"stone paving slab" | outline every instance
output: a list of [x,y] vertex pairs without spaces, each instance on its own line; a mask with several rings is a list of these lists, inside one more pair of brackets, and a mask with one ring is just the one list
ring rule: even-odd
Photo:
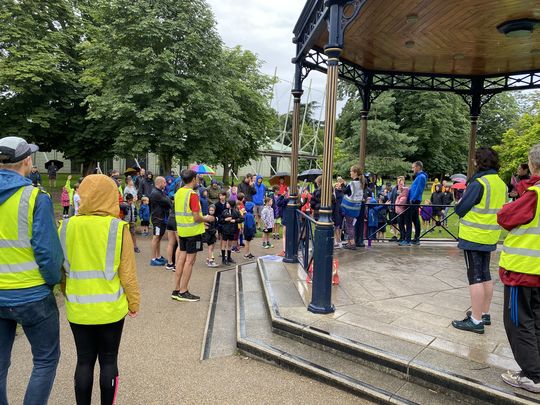
[[[499,380],[498,373],[508,369],[519,369],[513,358],[502,323],[503,297],[503,287],[498,277],[498,253],[493,253],[491,270],[495,288],[491,310],[492,326],[487,326],[484,336],[460,331],[451,326],[452,319],[462,319],[470,308],[470,302],[463,253],[453,245],[423,243],[421,247],[401,248],[394,244],[385,243],[354,251],[337,250],[335,256],[339,261],[340,285],[332,287],[333,301],[337,312],[329,315],[314,315],[305,310],[311,298],[311,285],[307,284],[305,271],[298,265],[283,264],[281,271],[285,268],[303,303],[296,307],[289,305],[294,299],[288,298],[285,306],[280,308],[281,316],[341,336],[385,350],[391,350],[406,358],[427,363],[439,368],[456,371],[469,370],[472,377],[476,371],[484,368],[489,371],[489,378],[499,386],[509,389]],[[277,265],[265,263],[269,278],[285,283]],[[482,373],[473,378],[481,379]],[[518,390],[522,395],[529,395]]]

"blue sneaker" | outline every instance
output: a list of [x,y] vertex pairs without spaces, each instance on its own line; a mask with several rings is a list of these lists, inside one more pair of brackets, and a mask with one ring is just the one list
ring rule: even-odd
[[406,247],[411,246],[413,245],[411,243],[406,241],[401,241],[403,242],[399,242],[398,245],[402,247]]
[[157,260],[161,262],[163,262],[163,264],[167,264],[168,262],[168,260],[162,256],[160,256],[160,257],[155,260]]
[[150,262],[150,266],[163,266],[167,263],[162,261],[161,261],[158,259],[152,259]]

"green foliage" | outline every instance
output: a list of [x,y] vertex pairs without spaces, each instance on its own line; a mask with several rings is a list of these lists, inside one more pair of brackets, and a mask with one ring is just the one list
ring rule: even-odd
[[212,149],[197,151],[193,155],[213,163],[220,163],[227,168],[230,164],[236,167],[247,164],[251,159],[257,157],[259,148],[270,141],[270,133],[269,128],[273,128],[275,113],[269,105],[272,94],[273,79],[269,76],[260,73],[260,62],[252,52],[242,50],[239,46],[231,49],[224,49],[220,59],[220,68],[219,81],[216,85],[212,99],[214,104],[210,114],[206,114],[206,122],[202,125],[207,128],[206,133],[212,137],[209,143]]
[[410,161],[421,160],[424,164],[425,170],[432,175],[450,174],[458,172],[463,172],[466,168],[470,127],[468,116],[468,110],[465,104],[457,95],[445,93],[421,92],[415,92],[403,91],[396,96],[396,115],[399,119],[400,130],[408,133],[416,138],[417,151],[407,156]]
[[115,152],[121,156],[145,153],[150,150],[159,154],[167,171],[174,155],[190,156],[192,150],[208,149],[205,112],[213,110],[216,81],[214,75],[220,58],[221,42],[216,30],[213,15],[203,0],[190,1],[162,0],[158,2],[147,0],[134,2],[127,0],[100,0],[89,2],[83,7],[88,37],[81,47],[85,68],[81,80],[87,87],[90,93],[87,99],[90,118],[103,122],[110,122],[115,135]]
[[[393,176],[408,171],[410,167],[405,158],[416,151],[415,137],[401,130],[395,120],[394,106],[396,101],[396,93],[390,92],[384,92],[373,104],[368,123],[368,131],[366,149],[366,171],[381,174],[387,176]],[[348,174],[350,166],[358,161],[360,137],[360,116],[362,108],[362,102],[357,98],[350,98],[347,102],[337,123],[337,132],[342,141],[339,146],[342,151],[336,158],[336,171],[342,175]]]
[[483,107],[478,121],[477,140],[478,146],[487,146],[491,147],[500,144],[503,134],[510,129],[512,125],[519,117],[519,107],[515,97],[510,93],[501,93],[496,95]]
[[508,179],[515,171],[519,165],[528,161],[528,153],[533,145],[540,143],[540,103],[537,103],[537,107],[535,108],[536,114],[525,113],[513,127],[503,134],[501,146],[495,146],[495,150],[499,153],[501,164],[501,174]]

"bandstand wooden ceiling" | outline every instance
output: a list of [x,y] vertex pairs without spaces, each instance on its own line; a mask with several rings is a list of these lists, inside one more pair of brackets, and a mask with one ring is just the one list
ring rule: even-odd
[[[525,37],[508,37],[498,31],[497,26],[506,21],[525,18],[540,19],[540,0],[368,0],[345,33],[343,58],[369,70],[395,72],[414,72],[459,75],[494,75],[504,72],[518,72],[540,70],[540,26],[536,28],[533,33]],[[326,29],[315,42],[316,47],[324,48],[329,37]]]

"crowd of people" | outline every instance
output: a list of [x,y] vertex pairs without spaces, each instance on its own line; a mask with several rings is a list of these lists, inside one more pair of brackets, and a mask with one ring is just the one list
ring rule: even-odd
[[[262,233],[262,248],[270,249],[286,227],[284,210],[288,203],[289,191],[284,177],[269,190],[261,176],[247,174],[239,185],[226,188],[213,179],[208,187],[204,179],[190,168],[163,178],[143,170],[126,179],[126,185],[122,188],[120,172],[89,175],[72,186],[70,175],[61,193],[62,219],[58,228],[50,196],[40,188],[32,156],[39,148],[18,137],[0,138],[0,335],[0,404],[7,404],[6,381],[17,324],[21,325],[31,345],[34,365],[24,404],[46,403],[54,380],[60,353],[59,334],[59,313],[52,287],[59,284],[66,304],[66,313],[77,351],[74,385],[77,404],[90,404],[95,363],[99,358],[101,399],[103,404],[113,404],[118,388],[118,353],[125,317],[137,317],[140,299],[135,256],[139,251],[136,234],[152,232],[150,266],[162,266],[175,272],[171,298],[176,301],[195,302],[201,298],[188,290],[197,254],[207,247],[206,264],[212,268],[217,266],[215,255],[218,242],[223,266],[236,263],[233,253],[242,251],[246,261],[255,258],[250,249],[258,230]],[[479,148],[475,154],[476,174],[468,180],[466,191],[454,208],[460,219],[458,247],[464,251],[472,306],[465,318],[451,322],[456,329],[481,334],[491,324],[490,307],[493,294],[493,283],[489,269],[491,252],[496,251],[502,228],[509,232],[503,243],[498,273],[504,286],[504,325],[519,371],[503,373],[502,378],[507,384],[540,393],[540,196],[540,144],[530,149],[528,166],[532,176],[522,167],[510,190],[498,175],[499,163],[497,153],[489,148]],[[343,248],[353,250],[364,245],[364,237],[385,232],[384,227],[397,221],[399,232],[391,227],[400,246],[418,245],[422,229],[420,218],[426,221],[420,206],[427,181],[422,162],[412,163],[413,182],[407,187],[404,177],[398,177],[395,185],[382,183],[382,179],[365,177],[358,166],[351,166],[349,183],[340,178],[335,185],[332,200],[332,218],[336,228],[336,243],[341,242],[342,227],[346,237]],[[301,192],[300,209],[318,221],[321,209],[321,178],[316,178],[316,190]],[[451,194],[443,182],[434,188],[431,198],[431,216],[443,223]],[[167,258],[161,256],[161,240],[167,234]],[[515,200],[506,205],[508,196]]]

